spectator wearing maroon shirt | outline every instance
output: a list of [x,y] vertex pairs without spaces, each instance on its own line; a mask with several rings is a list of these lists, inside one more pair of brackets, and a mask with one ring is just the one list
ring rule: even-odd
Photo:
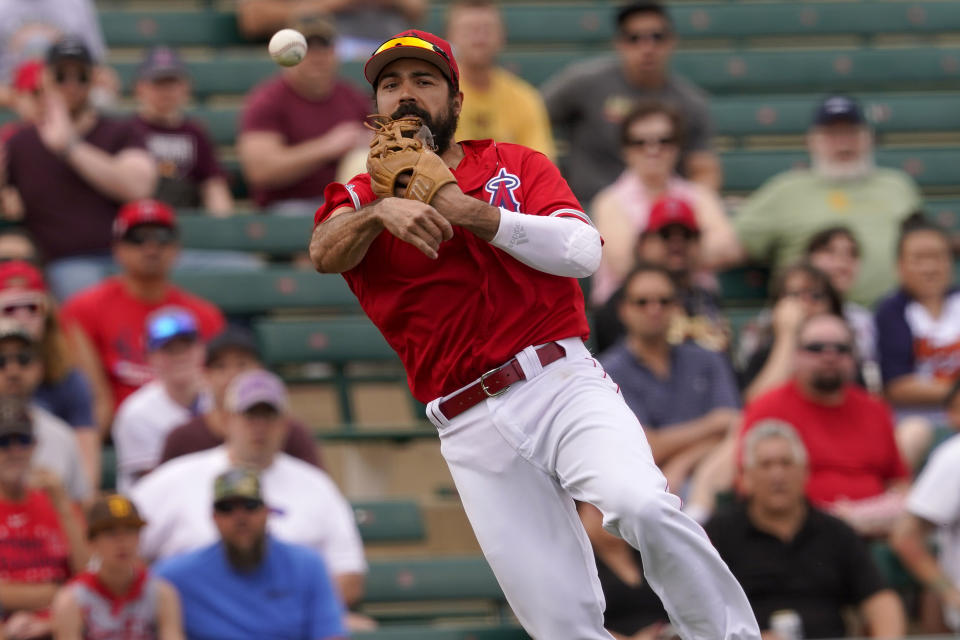
[[372,109],[370,98],[337,76],[338,61],[333,48],[335,34],[331,25],[318,15],[301,19],[297,27],[307,38],[309,47],[307,56],[301,63],[258,86],[248,96],[242,117],[238,148],[243,171],[257,204],[279,213],[312,215],[322,201],[324,188],[335,179],[338,164],[348,152],[369,142],[369,133],[361,124]]
[[135,92],[137,101],[138,112],[134,120],[146,143],[146,147],[157,162],[159,178],[155,198],[177,208],[201,208],[217,216],[230,215],[234,205],[227,181],[217,159],[213,143],[204,127],[199,123],[185,116],[184,108],[190,99],[191,87],[187,70],[175,52],[167,47],[156,47],[148,51],[139,69]]
[[36,445],[34,428],[25,402],[11,397],[2,397],[0,401],[0,531],[0,609],[5,617],[0,628],[0,637],[21,638],[43,637],[50,632],[49,622],[44,616],[59,586],[73,574],[83,570],[87,560],[87,547],[75,508],[59,480],[49,471],[33,467],[31,461]]
[[143,148],[142,139],[129,123],[100,117],[89,102],[92,67],[91,53],[82,40],[67,37],[52,45],[47,56],[47,79],[39,122],[16,133],[6,145],[8,183],[17,189],[24,206],[24,222],[48,261],[48,277],[54,294],[61,301],[71,294],[102,279],[111,267],[110,250],[110,228],[120,203],[146,197],[154,191],[156,170],[153,160]]
[[799,326],[795,356],[795,372],[792,380],[759,396],[746,407],[741,438],[763,419],[778,419],[792,426],[800,436],[809,454],[810,473],[806,491],[811,502],[845,521],[862,535],[885,535],[902,509],[909,474],[897,446],[891,411],[887,405],[853,383],[855,372],[852,331],[843,318],[832,314],[818,314],[804,320]]
[[159,308],[171,306],[185,308],[195,315],[201,339],[208,340],[224,327],[224,316],[215,306],[171,284],[169,275],[178,257],[179,246],[175,214],[168,205],[152,200],[143,200],[127,204],[119,211],[114,228],[113,254],[122,272],[82,292],[68,301],[61,313],[79,363],[94,388],[96,422],[103,431],[109,428],[116,407],[135,390],[153,378],[147,362],[145,329],[148,316]]
[[[226,389],[240,373],[263,368],[260,352],[252,334],[244,329],[232,326],[227,328],[207,344],[205,375],[208,390],[211,395],[212,406],[186,423],[176,428],[167,435],[159,464],[180,456],[213,448],[222,444],[225,440],[228,413],[225,407]],[[323,468],[316,445],[307,427],[291,416],[287,416],[288,429],[283,451],[308,463]]]
[[12,89],[10,93],[10,108],[18,118],[0,126],[0,213],[6,220],[21,220],[23,216],[23,204],[15,188],[5,183],[5,151],[4,146],[11,137],[21,129],[36,122],[39,118],[44,64],[42,60],[28,60],[17,67],[14,71]]

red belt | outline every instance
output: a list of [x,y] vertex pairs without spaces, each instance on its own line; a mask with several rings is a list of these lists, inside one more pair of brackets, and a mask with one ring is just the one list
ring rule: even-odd
[[[515,357],[503,365],[484,374],[474,383],[440,403],[438,408],[449,421],[487,398],[498,396],[505,392],[513,383],[527,379],[518,361]],[[546,366],[564,357],[565,349],[556,342],[550,342],[535,351],[542,366]]]

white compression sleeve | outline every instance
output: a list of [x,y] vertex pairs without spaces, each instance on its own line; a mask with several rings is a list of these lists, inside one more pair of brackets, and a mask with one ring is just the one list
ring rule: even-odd
[[598,267],[601,259],[601,242],[599,232],[592,226],[574,218],[567,217],[529,215],[500,208],[500,221],[498,230],[491,244],[503,250],[521,262],[538,270],[557,276],[580,278],[592,275]]

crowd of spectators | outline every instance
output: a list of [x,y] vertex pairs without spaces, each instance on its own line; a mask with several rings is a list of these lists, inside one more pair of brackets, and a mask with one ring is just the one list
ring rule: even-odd
[[[192,253],[180,247],[177,209],[224,217],[251,205],[267,215],[310,216],[323,201],[327,183],[361,169],[369,138],[370,97],[339,75],[340,61],[363,59],[389,36],[423,20],[427,0],[239,0],[236,19],[242,36],[260,40],[284,25],[300,29],[310,45],[305,60],[250,89],[239,116],[236,150],[251,202],[236,201],[211,134],[186,111],[193,100],[191,75],[177,51],[160,45],[145,52],[132,86],[134,113],[117,115],[119,89],[92,6],[87,0],[18,0],[0,9],[0,104],[17,115],[0,135],[0,285],[0,638],[109,637],[118,630],[155,629],[160,637],[341,637],[373,623],[349,611],[363,600],[366,560],[351,507],[327,472],[310,428],[293,415],[284,382],[266,369],[254,335],[171,281],[176,267],[259,268],[259,257]],[[805,139],[810,165],[774,176],[739,204],[722,196],[723,174],[706,93],[675,72],[670,61],[679,40],[667,9],[654,2],[633,2],[615,12],[613,55],[565,68],[539,90],[496,63],[508,33],[494,0],[454,0],[443,25],[459,62],[464,99],[456,139],[487,138],[529,146],[556,160],[605,240],[602,263],[586,287],[598,358],[645,429],[655,461],[742,584],[765,631],[786,614],[799,620],[807,638],[865,635],[898,638],[918,611],[889,588],[869,549],[887,540],[924,593],[933,613],[919,623],[923,631],[960,630],[960,434],[960,336],[960,297],[951,235],[923,214],[923,196],[907,173],[875,164],[874,131],[855,96],[825,95],[813,111]],[[606,625],[619,639],[652,640],[668,635],[668,616],[645,580],[641,555],[605,530],[599,509],[582,503],[577,509],[593,546],[607,603]],[[770,272],[768,304],[741,326],[732,327],[725,306],[718,271],[747,263]],[[100,495],[104,445],[116,448],[117,495]],[[937,534],[937,556],[926,542]]]

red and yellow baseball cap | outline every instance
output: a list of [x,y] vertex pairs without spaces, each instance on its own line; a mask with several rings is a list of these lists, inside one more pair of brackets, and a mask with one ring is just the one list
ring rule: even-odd
[[450,45],[446,40],[428,32],[417,30],[408,30],[398,34],[381,44],[365,64],[364,73],[366,79],[374,88],[381,72],[389,63],[402,58],[417,58],[436,65],[452,83],[455,89],[459,91],[459,70]]
[[115,239],[119,240],[123,238],[129,230],[136,226],[147,224],[176,228],[176,216],[172,208],[165,203],[156,200],[144,199],[125,204],[118,212],[113,225],[113,231]]
[[669,225],[680,225],[696,233],[700,233],[700,228],[693,210],[687,201],[679,198],[666,196],[660,198],[652,204],[645,233],[654,233]]
[[34,266],[22,260],[14,260],[0,264],[0,291],[15,289],[45,293],[47,289],[42,273]]

